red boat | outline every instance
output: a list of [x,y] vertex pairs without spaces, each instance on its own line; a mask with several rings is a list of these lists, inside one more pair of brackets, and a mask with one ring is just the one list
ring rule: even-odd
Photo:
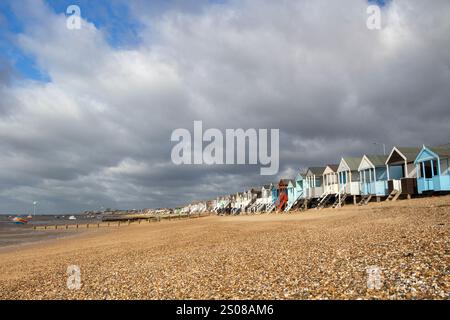
[[28,223],[28,221],[22,218],[18,217],[14,217],[12,221],[16,224],[24,224]]

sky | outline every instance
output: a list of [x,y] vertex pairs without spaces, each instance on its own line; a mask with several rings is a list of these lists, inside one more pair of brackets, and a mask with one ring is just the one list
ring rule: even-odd
[[[434,145],[448,144],[450,140],[450,2],[446,0],[336,1],[314,0],[270,1],[258,0],[82,1],[7,0],[0,3],[0,214],[29,213],[37,200],[39,213],[67,213],[104,208],[141,208],[181,206],[195,200],[207,199],[285,178],[292,178],[302,168],[338,163],[342,156],[382,153],[382,147]],[[276,176],[261,176],[258,165],[175,165],[171,160],[171,133],[178,128],[192,129],[194,120],[202,120],[204,128],[255,128],[280,129],[280,171]],[[376,3],[381,7],[381,30],[369,30],[366,25],[367,6]],[[80,6],[82,22],[80,30],[68,30],[66,8],[72,4]]]

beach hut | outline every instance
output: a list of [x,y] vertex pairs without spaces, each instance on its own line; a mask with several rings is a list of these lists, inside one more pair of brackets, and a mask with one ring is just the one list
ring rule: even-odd
[[249,191],[251,190],[248,190],[243,192],[242,191],[239,206],[239,208],[238,212],[241,213],[246,212],[246,209],[249,204],[251,200],[251,195]]
[[230,201],[228,206],[225,210],[225,213],[230,214],[234,213],[233,212],[233,210],[236,206],[236,194],[232,194],[228,196]]
[[275,204],[277,211],[284,211],[287,205],[288,201],[288,191],[287,189],[290,182],[292,183],[292,180],[288,179],[280,179],[277,189],[278,189],[278,197]]
[[323,181],[323,174],[326,168],[327,167],[309,167],[306,172],[304,182],[305,197],[302,207],[306,209],[309,207],[317,207],[322,201],[326,195],[324,192]]
[[364,155],[361,160],[358,169],[360,176],[360,190],[363,197],[361,204],[369,202],[372,196],[376,196],[378,202],[382,196],[387,196],[387,169],[385,164],[388,156],[382,155]]
[[214,209],[217,205],[217,200],[215,199],[211,200],[210,200],[206,202],[206,211],[210,213],[214,211]]
[[[245,210],[247,212],[256,212],[256,209],[261,202],[261,192],[260,188],[252,188],[250,193],[248,193],[247,202]],[[255,193],[255,190],[257,190],[259,191]]]
[[323,193],[323,173],[325,169],[325,167],[309,167],[307,170],[305,178],[305,189],[306,193],[305,194],[307,199],[316,199],[321,197]]
[[304,183],[304,178],[305,174],[299,172],[296,177],[294,181],[288,186],[288,204],[285,210],[286,211],[288,211],[296,207],[300,204],[301,199],[304,198],[304,191],[303,187]]
[[268,184],[261,187],[256,194],[256,199],[251,205],[248,210],[251,212],[261,212],[265,211],[266,207],[272,203],[272,184]]
[[261,198],[261,188],[256,187],[251,189],[252,198],[251,199],[251,203],[257,202],[255,201],[260,198]]
[[231,209],[231,214],[235,214],[239,213],[240,209],[241,209],[242,197],[243,197],[242,193],[241,193],[237,192],[239,193],[234,194]]
[[337,194],[339,191],[338,176],[337,172],[339,165],[335,164],[337,165],[327,165],[323,173],[323,178],[324,192],[333,194]]
[[296,195],[297,199],[293,206],[294,208],[297,207],[301,209],[307,209],[306,192],[306,171],[303,171],[298,173],[295,180],[296,182],[295,191],[296,189]]
[[197,211],[195,212],[202,213],[203,213],[207,211],[208,209],[208,205],[207,201],[202,201],[197,204]]
[[214,211],[218,214],[223,213],[224,213],[225,209],[230,205],[230,201],[229,196],[219,196],[217,200],[217,204]]
[[387,200],[391,200],[395,201],[402,194],[410,198],[412,194],[417,194],[417,170],[414,162],[418,155],[421,149],[416,147],[393,147],[386,161],[388,185],[388,192],[389,196]]
[[417,171],[417,183],[418,193],[421,194],[425,192],[430,192],[437,191],[435,192],[450,191],[450,175],[449,168],[450,148],[427,147],[423,146],[416,158],[414,162]]
[[265,207],[267,207],[273,203],[272,192],[273,184],[267,184],[269,185],[264,185],[261,189],[261,202],[258,206],[256,210],[257,212],[261,212],[267,208]]
[[247,191],[247,196],[244,202],[243,203],[243,212],[249,212],[251,207],[255,204],[260,197],[261,199],[261,192],[260,188],[252,188]]
[[278,199],[279,194],[278,193],[278,185],[276,184],[271,184],[271,203],[267,205],[265,211],[268,213],[272,212],[275,208],[275,204]]
[[240,211],[241,213],[246,212],[246,210],[251,203],[252,201],[252,195],[251,190],[248,190],[244,192],[243,191],[240,206]]
[[219,200],[218,208],[216,209],[216,213],[219,214],[226,214],[230,213],[233,207],[234,203],[234,196],[232,195],[225,195],[227,196],[222,196]]
[[234,214],[238,214],[244,211],[247,203],[248,203],[248,200],[247,200],[249,197],[248,191],[245,191],[241,193],[240,192],[236,193],[234,207],[235,208],[233,212]]
[[296,177],[295,180],[295,193],[298,197],[298,195],[303,195],[304,191],[304,185],[305,173],[303,172],[299,172]]
[[362,158],[356,157],[342,157],[337,170],[339,183],[339,189],[342,195],[341,198],[341,205],[347,196],[353,196],[353,203],[356,204],[357,202],[357,198],[360,194],[360,177],[358,169]]
[[252,212],[252,211],[257,199],[254,199],[253,201],[253,196],[252,189],[250,189],[245,192],[245,198],[242,204],[242,212]]
[[323,174],[323,192],[318,201],[316,208],[319,209],[323,208],[329,203],[335,200],[335,198],[339,198],[338,191],[339,193],[339,188],[337,172],[338,165],[327,165],[324,170],[322,176]]
[[223,199],[223,197],[219,196],[216,199],[216,204],[213,210],[215,213],[219,213],[218,212],[221,208],[222,203]]
[[200,212],[201,208],[201,203],[199,202],[194,202],[190,204],[190,208],[189,213],[192,214]]
[[284,211],[287,212],[289,211],[292,205],[295,200],[294,198],[295,196],[295,180],[293,180],[289,179],[288,181],[287,190],[288,200],[286,205]]

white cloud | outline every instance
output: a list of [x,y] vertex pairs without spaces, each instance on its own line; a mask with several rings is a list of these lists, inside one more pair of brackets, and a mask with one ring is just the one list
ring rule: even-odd
[[264,181],[257,174],[258,168],[236,167],[175,167],[170,162],[170,134],[174,128],[192,128],[192,120],[203,120],[206,127],[231,128],[281,128],[281,174],[290,174],[300,167],[336,162],[342,155],[376,151],[372,141],[399,144],[446,143],[441,132],[448,132],[450,69],[450,24],[446,15],[450,8],[448,1],[430,2],[397,0],[383,11],[383,31],[369,31],[366,27],[366,1],[357,0],[344,4],[333,1],[264,1],[248,0],[213,6],[194,12],[171,11],[149,22],[144,6],[134,13],[150,28],[142,31],[142,44],[128,49],[113,48],[107,43],[105,34],[88,21],[83,21],[82,30],[67,30],[64,15],[56,15],[41,3],[35,2],[23,14],[29,17],[26,30],[16,39],[23,49],[34,56],[52,82],[44,84],[31,81],[1,87],[0,117],[1,153],[0,198],[4,199],[0,212],[16,208],[25,208],[30,199],[42,198],[48,210],[75,210],[100,206],[137,207],[181,204],[185,201],[238,190]]

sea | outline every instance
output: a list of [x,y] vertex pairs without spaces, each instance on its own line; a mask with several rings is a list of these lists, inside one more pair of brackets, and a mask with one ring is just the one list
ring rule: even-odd
[[27,224],[16,224],[11,220],[16,216],[0,215],[0,248],[40,241],[64,237],[80,231],[72,229],[66,230],[41,230],[43,229],[34,230],[32,226],[57,225],[65,225],[95,223],[101,222],[102,215],[75,215],[76,220],[69,220],[70,215],[36,215],[31,218],[27,218],[26,216],[19,216],[29,221]]

